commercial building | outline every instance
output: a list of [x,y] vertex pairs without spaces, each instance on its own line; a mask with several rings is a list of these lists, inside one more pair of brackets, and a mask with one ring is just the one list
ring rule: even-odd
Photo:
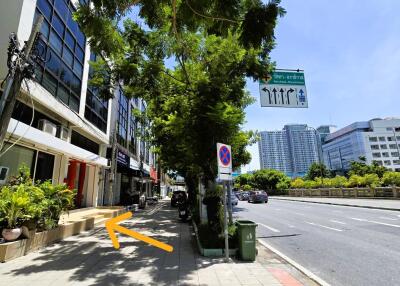
[[260,168],[263,169],[275,169],[283,172],[289,176],[294,177],[305,175],[310,165],[315,162],[319,162],[318,139],[315,130],[308,127],[304,124],[288,124],[290,125],[285,125],[282,131],[268,131],[260,132],[261,138],[259,142]]
[[104,172],[108,165],[106,157],[106,148],[109,143],[110,121],[109,101],[102,101],[91,89],[87,83],[89,68],[90,49],[85,36],[71,16],[77,4],[70,1],[36,0],[20,0],[16,1],[0,1],[0,78],[5,79],[7,72],[7,51],[9,34],[15,31],[22,46],[28,40],[35,18],[40,14],[44,16],[44,21],[41,27],[41,36],[36,48],[44,60],[36,63],[35,81],[28,81],[22,87],[7,132],[6,143],[1,152],[0,162],[3,172],[2,181],[17,173],[18,167],[24,164],[29,167],[34,180],[50,180],[54,183],[67,183],[69,187],[79,190],[76,205],[79,207],[99,205],[99,195],[104,191]]
[[41,14],[44,18],[36,51],[43,59],[35,64],[35,79],[26,81],[22,87],[7,131],[6,142],[0,153],[0,184],[4,183],[10,176],[16,175],[19,167],[23,164],[29,167],[34,180],[50,180],[54,183],[66,183],[69,187],[78,190],[76,205],[80,208],[107,204],[127,204],[131,202],[129,196],[140,190],[150,196],[154,185],[160,183],[155,156],[150,152],[150,147],[139,134],[145,129],[134,117],[133,109],[145,109],[145,103],[139,99],[129,100],[123,95],[120,89],[115,89],[115,98],[105,101],[98,95],[98,90],[87,83],[92,71],[88,61],[96,61],[96,55],[91,53],[89,43],[72,16],[79,2],[67,0],[15,0],[17,1],[0,1],[0,80],[7,76],[7,51],[10,33],[16,33],[21,45],[29,38],[35,18]]
[[331,170],[340,171],[345,171],[349,170],[351,161],[358,161],[360,157],[365,157],[367,163],[370,164],[374,161],[387,168],[396,171],[400,171],[399,142],[400,144],[400,119],[394,118],[388,118],[382,119],[379,118],[368,121],[356,122],[329,135],[325,138],[325,142],[322,147],[323,151],[324,162]]

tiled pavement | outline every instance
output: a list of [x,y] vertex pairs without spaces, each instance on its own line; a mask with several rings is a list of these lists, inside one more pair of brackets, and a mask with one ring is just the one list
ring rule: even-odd
[[240,285],[265,285],[276,286],[281,285],[292,286],[316,284],[274,254],[263,247],[259,246],[259,254],[255,263],[246,263],[233,260],[229,263],[225,263],[222,259],[205,258],[198,255],[193,244],[189,225],[178,221],[176,211],[163,202],[158,211],[138,215],[121,225],[167,243],[174,247],[174,251],[169,253],[120,234],[119,239],[122,247],[118,250],[114,249],[104,228],[99,228],[94,231],[75,236],[36,252],[0,265],[0,285],[26,286],[69,285],[227,285],[231,286]]

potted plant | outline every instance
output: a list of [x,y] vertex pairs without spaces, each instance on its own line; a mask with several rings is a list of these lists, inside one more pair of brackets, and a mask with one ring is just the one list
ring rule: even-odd
[[25,187],[23,184],[13,189],[10,187],[6,186],[1,189],[0,194],[0,221],[4,222],[5,226],[2,232],[2,235],[6,241],[13,241],[17,239],[21,234],[21,224],[26,220],[30,218],[26,211],[29,205],[30,201],[29,193],[25,191]]

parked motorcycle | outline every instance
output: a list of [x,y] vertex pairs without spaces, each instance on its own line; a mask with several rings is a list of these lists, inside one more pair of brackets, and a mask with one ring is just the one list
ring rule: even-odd
[[179,218],[184,222],[185,222],[189,219],[190,215],[189,210],[189,206],[186,198],[182,196],[179,199],[178,197],[178,202],[177,202]]

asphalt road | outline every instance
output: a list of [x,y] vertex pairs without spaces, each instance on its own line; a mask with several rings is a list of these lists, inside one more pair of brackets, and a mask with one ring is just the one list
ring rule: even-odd
[[332,285],[352,286],[395,285],[400,285],[400,212],[341,206],[327,205],[270,199],[269,204],[252,204],[241,201],[234,209],[234,216],[258,222],[257,236],[284,254]]

